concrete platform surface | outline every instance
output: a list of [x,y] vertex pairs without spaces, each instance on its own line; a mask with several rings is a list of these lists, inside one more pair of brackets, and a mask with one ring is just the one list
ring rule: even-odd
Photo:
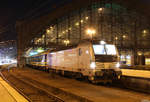
[[28,102],[28,100],[26,99],[13,88],[5,81],[0,77],[0,102]]

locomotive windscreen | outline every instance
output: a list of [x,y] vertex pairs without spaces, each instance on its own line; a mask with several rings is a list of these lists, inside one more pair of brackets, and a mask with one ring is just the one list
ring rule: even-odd
[[116,62],[118,60],[117,55],[117,51],[115,47],[115,45],[106,44],[104,45],[93,45],[93,47],[95,55],[95,60],[98,62]]
[[107,44],[105,45],[93,45],[93,47],[95,55],[116,55],[117,53],[115,46],[116,45],[111,45]]
[[103,45],[93,45],[94,51],[95,54],[98,55],[105,55],[106,53],[106,52]]
[[107,55],[116,55],[117,54],[116,50],[115,45],[105,45],[105,50],[106,48]]

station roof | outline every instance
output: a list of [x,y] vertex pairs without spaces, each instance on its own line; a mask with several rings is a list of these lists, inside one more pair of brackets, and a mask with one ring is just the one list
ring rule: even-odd
[[[64,1],[60,0],[45,0],[45,2],[44,0],[42,4],[42,1],[40,4],[33,7],[32,6],[32,10],[31,10],[23,17],[28,18],[32,18],[33,16],[33,18],[41,16],[46,13],[55,12],[55,8],[56,9],[62,8],[62,6],[73,5],[68,7],[71,7],[67,9],[71,9],[69,10],[75,9],[80,8],[80,7],[88,5],[91,1],[91,0],[63,0]],[[149,19],[150,15],[150,5],[149,7],[150,3],[150,0],[113,0],[112,1],[117,3],[121,5],[122,5],[127,8],[130,9],[132,9],[142,14],[143,15],[147,16]],[[94,1],[100,1],[98,0],[92,0],[94,3]],[[109,2],[110,1],[112,0],[107,0],[105,0]],[[51,2],[54,1],[56,2]],[[61,12],[63,12],[62,10]]]

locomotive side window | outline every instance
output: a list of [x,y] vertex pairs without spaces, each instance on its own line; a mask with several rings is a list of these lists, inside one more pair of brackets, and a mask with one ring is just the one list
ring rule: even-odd
[[82,52],[81,48],[79,48],[79,56],[81,56]]

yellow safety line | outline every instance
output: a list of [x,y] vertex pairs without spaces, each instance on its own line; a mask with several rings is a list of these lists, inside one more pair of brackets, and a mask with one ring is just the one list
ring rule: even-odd
[[13,97],[17,102],[28,102],[28,100],[26,99],[13,88],[0,77],[0,82],[7,90]]

